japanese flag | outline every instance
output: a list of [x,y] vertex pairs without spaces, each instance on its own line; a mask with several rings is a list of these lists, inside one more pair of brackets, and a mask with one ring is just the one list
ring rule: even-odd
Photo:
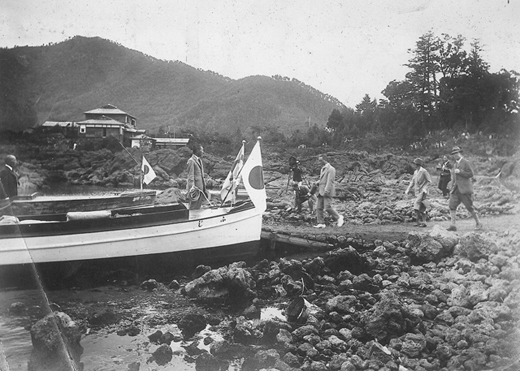
[[141,169],[143,174],[143,183],[148,184],[152,182],[155,179],[156,175],[153,169],[145,158],[144,156],[143,156]]
[[266,195],[263,177],[263,173],[262,160],[260,146],[260,141],[257,141],[242,169],[242,180],[251,200],[254,204],[256,209],[262,212],[266,210]]

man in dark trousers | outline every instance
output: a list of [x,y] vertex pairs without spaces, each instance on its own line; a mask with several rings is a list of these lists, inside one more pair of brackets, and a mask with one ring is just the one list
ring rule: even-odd
[[439,176],[438,187],[442,192],[444,197],[447,197],[449,194],[448,185],[451,179],[451,172],[452,166],[447,156],[444,156],[443,159],[442,163],[437,168],[440,172]]
[[203,200],[208,198],[204,176],[204,170],[202,160],[202,156],[204,152],[203,147],[199,144],[194,144],[192,148],[193,154],[187,161],[187,189],[190,202],[190,210],[200,209],[202,205]]
[[455,146],[450,154],[455,157],[456,161],[452,170],[452,185],[450,193],[449,204],[451,224],[448,228],[449,231],[456,231],[457,229],[455,224],[457,207],[462,203],[475,220],[477,230],[482,229],[482,225],[476,212],[473,207],[473,201],[472,197],[473,193],[473,181],[474,173],[470,162],[462,156],[462,148]]
[[12,198],[18,195],[18,175],[16,171],[17,165],[17,161],[16,157],[12,155],[8,155],[5,159],[5,164],[4,168],[0,172],[0,200]]

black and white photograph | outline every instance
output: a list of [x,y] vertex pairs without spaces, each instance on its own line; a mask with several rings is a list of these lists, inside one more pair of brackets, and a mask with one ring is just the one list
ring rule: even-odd
[[520,371],[520,0],[323,0],[212,0],[1,0],[0,5],[0,371]]

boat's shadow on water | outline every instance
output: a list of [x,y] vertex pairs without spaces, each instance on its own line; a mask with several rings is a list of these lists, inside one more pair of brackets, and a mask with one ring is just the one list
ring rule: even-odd
[[75,261],[17,265],[0,267],[0,289],[25,289],[42,288],[51,290],[77,288],[85,289],[108,284],[138,284],[149,279],[154,279],[159,282],[168,283],[177,278],[191,275],[197,266],[204,265],[216,268],[239,261],[245,261],[248,266],[253,265],[259,260],[273,256],[263,246],[263,241],[222,247],[215,249],[203,249],[165,254],[155,254],[126,257]]

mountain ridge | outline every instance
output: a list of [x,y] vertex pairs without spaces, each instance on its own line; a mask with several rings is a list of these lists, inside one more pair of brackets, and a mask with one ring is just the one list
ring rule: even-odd
[[276,127],[283,133],[289,133],[297,129],[305,129],[310,123],[324,126],[332,110],[344,107],[336,98],[323,93],[300,81],[280,76],[271,77],[259,75],[234,80],[214,72],[197,69],[179,61],[164,61],[98,37],[90,38],[77,36],[60,43],[35,47],[17,47],[10,49],[0,49],[0,87],[0,129],[19,130],[38,125],[48,120],[63,121],[76,121],[84,119],[83,112],[110,103],[138,118],[138,127],[152,132],[171,126],[178,128],[235,133],[239,128],[242,132],[257,127]]

